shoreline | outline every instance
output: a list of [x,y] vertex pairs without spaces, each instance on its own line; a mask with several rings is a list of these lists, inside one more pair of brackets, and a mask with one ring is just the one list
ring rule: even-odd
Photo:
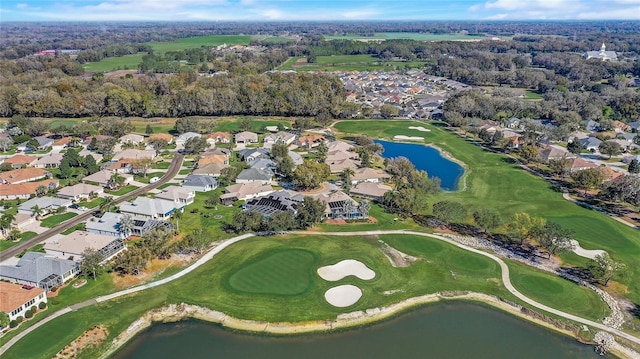
[[[383,320],[387,320],[415,307],[448,300],[460,300],[481,303],[515,316],[534,324],[572,338],[586,345],[594,343],[586,343],[578,337],[576,331],[561,327],[548,321],[553,319],[546,316],[513,303],[506,302],[497,297],[477,292],[467,292],[457,293],[436,293],[410,298],[382,308],[374,308],[341,314],[334,319],[321,320],[302,322],[276,322],[256,321],[236,318],[219,311],[195,305],[185,304],[172,304],[164,307],[153,309],[149,311],[129,325],[127,329],[114,338],[100,357],[105,359],[110,357],[138,335],[156,323],[163,323],[176,322],[188,319],[195,319],[218,324],[228,329],[245,332],[260,333],[272,335],[290,335],[328,332],[366,326]],[[637,354],[619,344],[611,348],[611,352],[620,357],[638,358]]]

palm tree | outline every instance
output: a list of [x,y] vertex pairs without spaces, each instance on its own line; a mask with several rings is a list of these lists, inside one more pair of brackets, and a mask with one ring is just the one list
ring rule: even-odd
[[0,218],[0,229],[2,232],[2,236],[6,235],[6,231],[11,228],[11,223],[15,220],[16,214],[14,213],[10,213],[4,212]]
[[129,215],[122,215],[119,224],[119,231],[127,238],[129,237],[131,233],[135,226],[133,218]]
[[350,168],[344,168],[341,174],[341,177],[343,178],[343,182],[344,190],[349,191],[351,187],[351,179],[353,175],[355,175],[354,169]]
[[37,205],[34,205],[31,209],[32,215],[36,217],[36,220],[39,220],[41,215],[43,214],[44,210]]
[[110,189],[116,189],[123,185],[124,184],[125,178],[121,176],[116,172],[115,171],[108,181],[108,185]]
[[348,219],[351,219],[351,216],[354,209],[355,208],[354,203],[353,201],[347,200],[344,205],[343,208],[343,213],[346,214]]
[[107,212],[112,208],[114,204],[114,200],[113,197],[109,196],[105,196],[107,197],[104,197],[102,202],[99,207],[100,212],[103,214],[106,212]]
[[176,232],[179,232],[179,221],[182,217],[183,213],[181,210],[177,209],[172,213],[172,215],[171,216],[175,222],[176,224]]
[[359,211],[364,219],[368,217],[371,206],[368,200],[362,200],[359,207]]

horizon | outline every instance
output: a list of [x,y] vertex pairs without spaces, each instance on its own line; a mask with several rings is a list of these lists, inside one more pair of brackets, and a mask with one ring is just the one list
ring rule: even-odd
[[525,2],[518,0],[458,0],[443,2],[435,2],[427,0],[399,0],[395,1],[381,0],[354,0],[346,2],[336,0],[316,1],[284,0],[174,0],[170,2],[163,0],[64,0],[58,1],[34,0],[4,0],[0,5],[0,17],[3,23],[30,22],[206,22],[310,22],[445,21],[507,21],[640,21],[640,0],[533,0]]

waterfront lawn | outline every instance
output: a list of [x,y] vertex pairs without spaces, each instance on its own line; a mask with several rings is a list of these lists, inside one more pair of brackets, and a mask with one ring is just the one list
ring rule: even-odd
[[77,213],[71,212],[67,212],[58,215],[54,215],[47,217],[42,220],[40,225],[43,227],[51,228],[56,226],[63,222],[72,218],[78,215]]
[[138,188],[138,187],[133,185],[129,185],[118,189],[119,190],[109,192],[110,196],[111,195],[121,196],[131,192]]
[[[257,237],[245,240],[228,247],[212,260],[182,278],[168,284],[124,297],[77,310],[45,324],[17,343],[3,355],[3,359],[20,358],[49,358],[90,327],[104,324],[110,333],[104,345],[108,345],[121,332],[148,310],[173,303],[185,303],[205,306],[239,318],[275,321],[302,321],[330,319],[341,313],[392,304],[408,298],[440,291],[469,290],[497,295],[505,299],[520,302],[501,285],[499,267],[493,260],[463,250],[435,239],[405,235],[333,237],[310,235]],[[376,272],[376,278],[367,281],[351,276],[336,282],[326,282],[314,272],[310,289],[296,295],[284,295],[280,293],[249,293],[230,287],[228,279],[241,272],[241,276],[250,274],[241,270],[258,265],[264,270],[273,269],[279,264],[267,257],[280,251],[299,267],[314,271],[321,266],[334,264],[343,259],[357,259]],[[363,290],[363,297],[353,306],[341,309],[329,305],[324,298],[324,291],[340,284],[355,284]],[[102,291],[100,278],[93,284],[91,280],[75,292],[71,286],[62,290],[59,303],[51,305],[57,309],[76,301],[89,299],[84,293],[98,294]],[[378,239],[418,257],[418,261],[405,268],[394,268],[379,248]],[[290,279],[291,271],[286,270],[270,279],[272,285],[282,289]],[[292,259],[295,252],[312,253],[314,263]],[[102,347],[88,349],[82,357],[98,357],[106,348]],[[531,275],[535,271],[522,267],[522,275]],[[0,344],[4,343],[16,334],[10,334],[0,339]],[[568,295],[566,301],[580,300]],[[384,294],[394,290],[400,290],[391,294]],[[564,304],[557,309],[564,309]]]
[[[448,200],[460,202],[471,211],[480,208],[493,208],[500,212],[507,222],[515,212],[524,212],[556,222],[562,226],[573,231],[576,238],[584,248],[606,250],[613,258],[626,264],[625,276],[613,278],[627,287],[628,291],[622,294],[636,303],[640,303],[640,244],[638,231],[615,221],[602,213],[581,207],[564,199],[561,193],[545,180],[531,174],[518,166],[507,156],[486,151],[474,144],[444,129],[442,123],[411,121],[393,121],[350,120],[336,123],[333,127],[345,135],[365,134],[377,138],[391,138],[396,134],[424,137],[426,141],[446,151],[465,164],[465,171],[459,187],[467,189],[454,192],[444,192],[430,199],[431,204],[443,200]],[[584,261],[573,261],[571,257],[567,257],[565,263],[576,266],[584,265]],[[409,126],[422,126],[432,131],[424,132],[408,129]]]

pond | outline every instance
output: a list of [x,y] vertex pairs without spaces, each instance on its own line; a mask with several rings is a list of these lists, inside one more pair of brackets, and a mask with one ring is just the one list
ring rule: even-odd
[[116,353],[114,359],[177,358],[273,358],[338,359],[373,358],[508,358],[530,359],[577,358],[599,358],[591,346],[583,345],[574,340],[517,318],[498,310],[474,303],[460,302],[433,303],[389,320],[367,327],[327,334],[276,336],[254,335],[227,330],[218,325],[191,320],[183,322],[155,325],[131,341],[128,346]]
[[439,178],[441,182],[441,189],[448,191],[454,191],[458,189],[458,183],[464,172],[464,168],[457,163],[443,157],[441,153],[435,148],[419,144],[410,144],[376,140],[375,142],[381,144],[384,148],[383,157],[388,158],[403,156],[409,159],[418,170],[425,170],[430,178]]

